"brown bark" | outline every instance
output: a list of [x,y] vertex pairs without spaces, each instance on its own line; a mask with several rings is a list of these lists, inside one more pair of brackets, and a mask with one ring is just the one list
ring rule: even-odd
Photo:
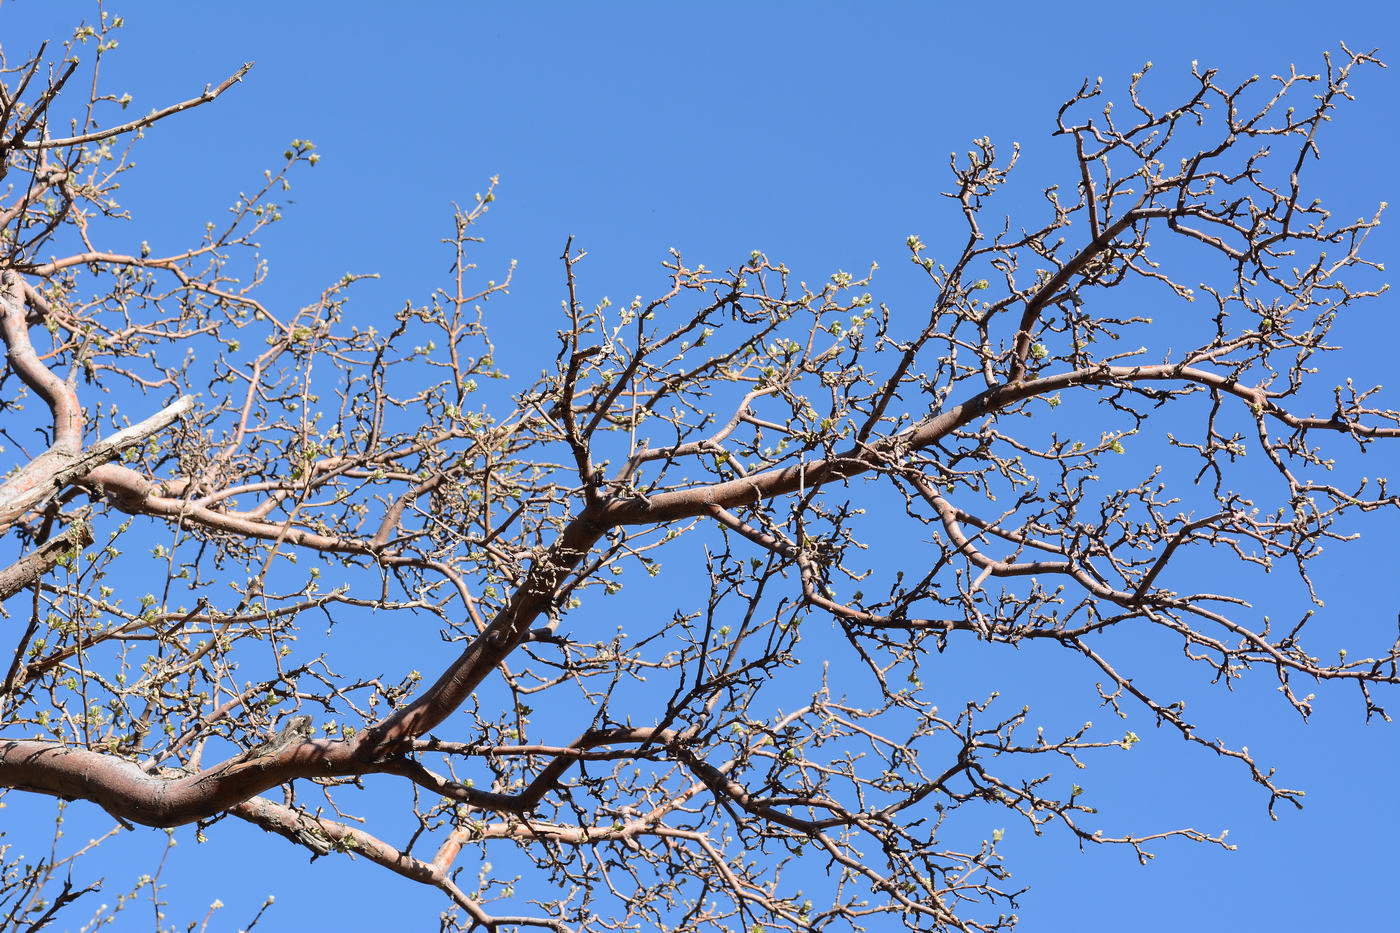
[[0,570],[0,603],[36,581],[58,564],[65,556],[92,543],[93,539],[90,525],[86,515],[77,516],[63,532],[45,542],[10,565]]

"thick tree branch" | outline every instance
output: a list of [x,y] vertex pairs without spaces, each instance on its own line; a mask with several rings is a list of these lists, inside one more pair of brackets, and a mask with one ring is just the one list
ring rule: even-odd
[[156,435],[192,409],[195,398],[187,394],[139,423],[114,433],[85,449],[70,452],[55,446],[20,469],[16,475],[0,486],[0,533],[25,514],[69,484],[77,482],[100,483],[104,466],[119,457],[126,450]]
[[34,583],[62,560],[92,543],[93,539],[88,515],[75,515],[63,532],[47,541],[9,566],[0,570],[0,603],[22,589]]

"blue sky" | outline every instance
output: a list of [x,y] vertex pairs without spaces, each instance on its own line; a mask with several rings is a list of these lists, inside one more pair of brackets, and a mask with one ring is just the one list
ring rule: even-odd
[[[567,235],[589,250],[585,291],[625,299],[657,290],[666,248],[721,269],[760,249],[810,280],[880,262],[875,293],[895,307],[923,308],[929,299],[908,267],[905,237],[918,232],[936,255],[955,218],[943,201],[948,155],[979,135],[1022,144],[1028,207],[1040,182],[1074,183],[1064,143],[1050,138],[1055,109],[1086,77],[1103,76],[1111,89],[1150,59],[1168,82],[1197,60],[1234,78],[1316,64],[1337,41],[1387,52],[1400,36],[1400,17],[1388,3],[1045,4],[833,3],[244,3],[123,3],[110,7],[128,19],[106,86],[133,94],[137,111],[174,101],[254,60],[250,77],[216,104],[160,125],[147,134],[124,197],[139,219],[130,236],[170,250],[191,240],[296,137],[314,140],[323,161],[298,179],[286,220],[265,239],[271,301],[301,305],[345,272],[380,272],[355,299],[367,318],[445,281],[452,200],[467,202],[499,173],[498,199],[484,228],[483,270],[518,258],[515,289],[492,312],[502,367],[529,377],[554,359],[551,315],[561,296],[558,258]],[[1389,909],[1400,809],[1390,788],[1400,757],[1395,727],[1363,724],[1355,697],[1325,690],[1312,723],[1302,726],[1264,689],[1234,695],[1199,694],[1209,726],[1279,768],[1285,785],[1308,789],[1308,808],[1272,823],[1247,779],[1163,737],[1095,773],[1106,811],[1131,822],[1230,827],[1234,854],[1168,844],[1146,869],[1120,851],[1079,852],[1065,838],[1013,839],[1007,853],[1018,880],[1035,886],[1020,911],[1029,930],[1379,929]],[[237,929],[270,891],[279,901],[260,929],[435,929],[438,896],[366,864],[324,859],[310,867],[285,841],[224,824],[216,844],[199,847],[181,830],[167,873],[171,917],[198,917],[215,897],[230,905],[209,928]],[[1314,190],[1346,217],[1400,202],[1394,152],[1400,140],[1400,72],[1369,70],[1353,86],[1358,98],[1328,130]],[[1387,557],[1400,546],[1393,522],[1331,566],[1329,616],[1339,626],[1393,619],[1400,597]],[[94,15],[89,2],[13,0],[0,6],[0,35],[12,57]],[[1393,367],[1396,299],[1387,295],[1338,331],[1357,370],[1383,382]],[[1000,669],[1027,693],[1058,697],[1063,670],[1023,652]],[[114,886],[124,871],[152,869],[164,842],[156,833],[107,856]],[[1372,238],[1370,255],[1400,265],[1400,236],[1393,224]],[[50,807],[11,796],[9,815],[21,806]]]

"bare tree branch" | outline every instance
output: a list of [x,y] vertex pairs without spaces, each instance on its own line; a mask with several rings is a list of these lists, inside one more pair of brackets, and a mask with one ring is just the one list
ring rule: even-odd
[[[941,262],[913,235],[908,258],[926,274],[931,299],[914,314],[876,300],[873,273],[804,280],[760,252],[721,272],[667,253],[654,299],[591,299],[585,252],[566,242],[558,350],[535,382],[501,390],[485,309],[508,294],[514,266],[479,283],[474,254],[496,185],[454,210],[447,281],[373,321],[348,310],[358,276],[349,274],[293,309],[262,299],[261,233],[281,219],[289,175],[318,159],[302,139],[197,242],[164,255],[112,246],[126,161],[112,142],[223,93],[247,73],[137,121],[103,123],[121,102],[93,86],[69,137],[49,136],[50,109],[69,99],[79,36],[59,64],[1,62],[0,333],[7,351],[0,416],[10,470],[0,490],[0,526],[18,559],[0,572],[0,597],[31,595],[3,688],[0,788],[98,805],[125,825],[208,829],[229,813],[322,857],[358,856],[447,897],[446,929],[816,929],[1009,930],[1020,900],[987,815],[1082,845],[1118,845],[1145,862],[1166,839],[1230,848],[1223,833],[1178,825],[1111,833],[1076,776],[1096,759],[1131,749],[1150,725],[1259,784],[1266,806],[1299,800],[1269,766],[1187,713],[1177,686],[1264,680],[1302,718],[1331,684],[1358,690],[1367,716],[1385,716],[1379,694],[1400,682],[1400,639],[1372,619],[1314,634],[1326,606],[1314,559],[1396,513],[1400,499],[1357,455],[1400,438],[1400,412],[1377,385],[1319,383],[1338,319],[1387,291],[1364,247],[1382,212],[1342,222],[1304,191],[1329,123],[1375,55],[1343,47],[1320,68],[1230,84],[1195,65],[1159,107],[1135,73],[1115,111],[1087,81],[1056,115],[1066,168],[1038,214],[993,211],[1020,155],[980,138],[949,164],[959,245]],[[921,678],[941,665],[1034,643],[1084,671],[1064,692],[1125,719],[1126,731],[1056,729],[1000,696],[954,696]],[[423,651],[414,670],[354,672],[326,630],[369,617],[379,636]],[[73,901],[54,872],[9,869],[26,923],[51,921],[38,892]],[[1179,647],[1180,662],[1145,673],[1122,645],[1156,635]],[[53,521],[82,496],[91,516],[45,541]],[[827,884],[802,894],[788,865],[808,859]],[[485,861],[502,848],[523,868],[518,879]],[[1200,582],[1203,559],[1227,582],[1215,593]],[[646,593],[646,609],[611,597],[626,587]]]

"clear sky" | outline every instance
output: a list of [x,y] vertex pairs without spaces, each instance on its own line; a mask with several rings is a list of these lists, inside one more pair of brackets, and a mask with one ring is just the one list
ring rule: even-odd
[[[1390,52],[1400,37],[1400,16],[1390,2],[1040,3],[618,3],[112,2],[128,24],[105,80],[110,90],[132,92],[138,112],[181,98],[255,60],[249,79],[215,104],[157,126],[142,146],[124,198],[140,221],[130,235],[165,250],[188,243],[296,137],[314,140],[323,161],[299,178],[287,219],[264,240],[272,271],[265,300],[301,305],[345,272],[381,272],[355,298],[365,318],[443,283],[449,259],[437,241],[451,232],[451,207],[502,176],[481,265],[520,260],[512,295],[492,306],[502,368],[529,377],[554,360],[553,313],[561,296],[558,258],[567,235],[590,251],[586,292],[624,299],[658,290],[666,248],[721,269],[760,249],[811,280],[881,262],[875,292],[893,307],[925,308],[929,297],[909,272],[904,238],[916,232],[937,251],[954,217],[944,199],[948,154],[979,135],[1021,144],[1028,178],[1075,183],[1069,151],[1050,136],[1056,108],[1087,77],[1103,76],[1111,89],[1150,59],[1168,82],[1197,60],[1234,78],[1316,66],[1336,42]],[[1187,823],[1212,831],[1228,827],[1239,852],[1166,844],[1147,868],[1125,851],[1079,851],[1064,837],[1012,838],[1006,853],[1019,881],[1033,886],[1020,911],[1027,930],[1376,930],[1391,922],[1400,812],[1393,786],[1400,756],[1395,726],[1361,723],[1361,705],[1350,692],[1321,690],[1317,716],[1304,726],[1266,689],[1201,699],[1207,726],[1279,769],[1284,785],[1308,790],[1307,808],[1269,821],[1263,797],[1242,774],[1157,732],[1097,778],[1107,812],[1119,827]],[[209,929],[237,930],[270,891],[279,898],[260,930],[435,929],[441,896],[365,863],[330,857],[312,865],[286,842],[225,822],[202,847],[181,829],[166,872],[170,918],[198,918],[216,897],[226,904]],[[1371,70],[1354,84],[1357,98],[1327,130],[1314,188],[1344,216],[1399,202],[1400,72]],[[1393,565],[1400,546],[1395,520],[1331,569],[1328,625],[1373,624],[1394,619],[1400,600]],[[14,58],[94,15],[94,4],[73,0],[13,0],[0,4],[0,41]],[[1358,368],[1381,382],[1394,367],[1397,299],[1387,295],[1338,330]],[[117,891],[128,873],[154,870],[163,843],[156,832],[112,847],[84,870],[107,870]],[[1017,660],[1020,686],[1055,697],[1066,683]],[[1400,223],[1374,236],[1369,254],[1400,268]],[[10,795],[7,820],[24,806],[47,818],[49,801]],[[73,804],[74,835],[86,832],[94,808]],[[342,667],[353,667],[357,650],[340,644]],[[143,929],[148,915],[133,915],[122,929]]]

